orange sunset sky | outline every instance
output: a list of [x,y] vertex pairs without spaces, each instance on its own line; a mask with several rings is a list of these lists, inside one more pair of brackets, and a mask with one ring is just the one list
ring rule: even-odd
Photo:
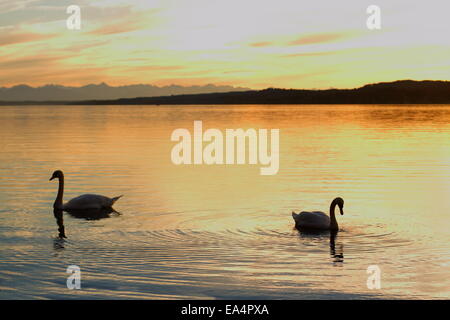
[[[122,85],[142,83],[162,86],[171,84],[186,85],[224,84],[258,89],[268,87],[305,88],[356,87],[368,83],[406,79],[450,80],[450,2],[438,0],[425,1],[415,0],[345,0],[341,1],[265,0],[101,0],[97,1],[77,0],[0,0],[0,86],[11,86],[23,83],[34,86],[49,84],[76,85],[105,82],[111,85]],[[368,30],[366,7],[376,3],[381,9],[382,30]],[[81,9],[82,30],[68,30],[66,25],[68,5],[79,5]]]

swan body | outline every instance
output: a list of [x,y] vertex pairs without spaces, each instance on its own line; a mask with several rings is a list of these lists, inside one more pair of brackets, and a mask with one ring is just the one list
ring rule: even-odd
[[56,199],[54,203],[54,208],[65,211],[76,210],[100,209],[107,208],[111,208],[112,206],[122,195],[116,197],[110,198],[102,195],[90,194],[86,194],[78,196],[63,204],[64,182],[64,175],[62,171],[58,170],[53,173],[53,174],[50,180],[57,178],[59,179],[59,184],[58,193]]
[[63,210],[74,210],[95,209],[110,208],[121,196],[110,198],[102,195],[92,194],[84,194],[79,196],[72,199],[63,205]]
[[324,212],[318,211],[309,212],[305,211],[298,213],[292,212],[292,216],[295,222],[295,227],[299,229],[314,230],[327,230],[338,231],[339,229],[335,215],[335,205],[339,206],[340,212],[342,216],[343,214],[344,199],[338,197],[333,200],[330,206],[330,216],[326,215]]
[[325,213],[318,211],[309,212],[303,211],[298,214],[294,213],[292,215],[296,225],[301,226],[302,228],[313,229],[311,228],[325,230],[329,229],[330,225],[330,219]]

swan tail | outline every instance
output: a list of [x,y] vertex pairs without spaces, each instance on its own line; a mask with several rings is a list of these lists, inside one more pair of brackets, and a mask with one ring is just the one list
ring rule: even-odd
[[121,196],[114,197],[110,200],[112,200],[111,206],[112,205],[118,200],[122,197],[123,197],[123,195],[119,195]]
[[293,210],[292,212],[292,216],[294,219],[299,215],[297,214],[296,214]]

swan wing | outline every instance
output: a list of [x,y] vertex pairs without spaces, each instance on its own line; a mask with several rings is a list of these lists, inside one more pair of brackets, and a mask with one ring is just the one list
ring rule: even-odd
[[102,195],[93,194],[84,194],[79,196],[72,199],[63,205],[64,210],[94,209],[98,209],[111,207],[113,203],[118,199],[114,198],[112,199]]
[[293,213],[293,217],[298,228],[317,229],[330,229],[330,219],[325,213],[318,211],[308,212],[304,211],[294,215]]

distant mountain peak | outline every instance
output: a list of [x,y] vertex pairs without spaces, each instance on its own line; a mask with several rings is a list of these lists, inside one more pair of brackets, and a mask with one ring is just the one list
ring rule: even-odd
[[244,88],[228,86],[220,86],[209,84],[202,86],[189,86],[171,85],[158,87],[153,85],[143,84],[138,84],[119,86],[111,86],[104,82],[96,84],[90,84],[78,87],[66,86],[55,84],[48,84],[38,87],[32,87],[25,84],[21,84],[10,87],[0,87],[0,101],[70,101],[93,100],[104,100],[124,98],[148,97],[185,94],[196,94],[221,92],[244,91],[250,89]]

